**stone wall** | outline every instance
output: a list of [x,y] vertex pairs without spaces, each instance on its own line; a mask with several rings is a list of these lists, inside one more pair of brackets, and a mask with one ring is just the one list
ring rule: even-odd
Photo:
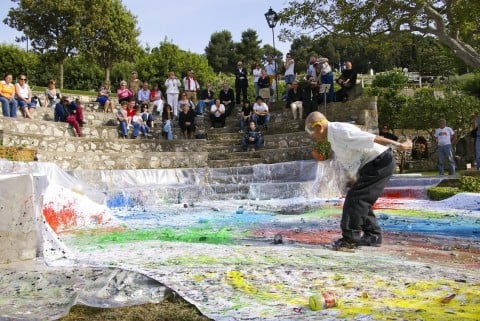
[[0,184],[2,188],[0,195],[0,218],[1,222],[0,227],[0,264],[8,263],[21,260],[34,259],[36,256],[38,240],[36,224],[37,224],[35,212],[34,195],[32,176],[28,175],[2,175],[0,178]]

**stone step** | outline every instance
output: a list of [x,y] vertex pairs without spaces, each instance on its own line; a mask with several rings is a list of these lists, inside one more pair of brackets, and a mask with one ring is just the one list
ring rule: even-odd
[[211,160],[227,160],[227,159],[231,160],[235,159],[252,158],[261,158],[262,156],[260,152],[258,151],[236,151],[232,152],[217,152],[215,153],[209,152],[209,156],[208,159]]
[[260,158],[253,158],[249,159],[233,159],[223,160],[225,159],[219,160],[209,160],[207,161],[207,165],[212,168],[238,167],[251,166],[264,163],[262,159]]
[[53,162],[63,169],[69,170],[84,169],[147,169],[170,168],[197,168],[207,166],[208,153],[204,152],[108,152],[73,152],[69,153],[38,150],[37,156],[39,161],[44,162]]

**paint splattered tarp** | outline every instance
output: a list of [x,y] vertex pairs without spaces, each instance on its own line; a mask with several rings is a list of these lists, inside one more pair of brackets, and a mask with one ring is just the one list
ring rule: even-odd
[[[335,163],[295,162],[287,164],[263,165],[252,168],[213,170],[78,171],[69,176],[52,165],[36,164],[36,171],[46,175],[49,181],[43,201],[43,212],[51,239],[44,252],[45,259],[49,265],[63,266],[60,275],[71,275],[81,284],[89,284],[91,274],[76,272],[79,267],[105,267],[136,272],[171,289],[199,308],[202,313],[215,320],[375,320],[394,319],[445,320],[477,320],[480,313],[480,210],[475,207],[479,194],[461,194],[456,196],[456,201],[432,202],[425,199],[381,199],[376,213],[384,230],[384,244],[378,248],[361,248],[352,253],[331,251],[328,244],[339,235],[339,218],[342,202],[342,182]],[[308,296],[326,291],[334,292],[337,303],[335,307],[318,311],[308,309]],[[10,294],[8,304],[36,294],[27,286],[21,296],[8,286],[0,292],[0,296]],[[46,309],[63,311],[76,302],[73,298],[65,306],[44,304]],[[65,292],[53,282],[44,296],[48,297],[56,291]],[[2,163],[3,172],[12,171],[10,163]],[[121,296],[123,300],[112,300],[128,304],[128,296]],[[114,307],[106,296],[103,305]],[[0,311],[4,311],[4,300],[0,299]],[[281,236],[281,242],[273,242],[275,236]],[[17,276],[12,272],[9,283]],[[66,249],[68,256],[58,252]]]

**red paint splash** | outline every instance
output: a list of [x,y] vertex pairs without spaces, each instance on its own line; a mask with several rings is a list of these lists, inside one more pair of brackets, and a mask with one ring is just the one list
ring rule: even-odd
[[44,206],[43,210],[43,214],[47,222],[56,233],[62,230],[67,230],[77,225],[78,214],[73,207],[71,202],[66,205],[63,208],[57,211],[53,207],[53,203],[48,203],[50,204]]

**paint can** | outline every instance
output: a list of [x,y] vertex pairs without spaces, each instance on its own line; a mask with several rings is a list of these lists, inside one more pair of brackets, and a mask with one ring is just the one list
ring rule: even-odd
[[334,293],[329,291],[321,293],[323,298],[324,298],[324,305],[323,303],[324,308],[330,308],[336,306],[336,298]]

